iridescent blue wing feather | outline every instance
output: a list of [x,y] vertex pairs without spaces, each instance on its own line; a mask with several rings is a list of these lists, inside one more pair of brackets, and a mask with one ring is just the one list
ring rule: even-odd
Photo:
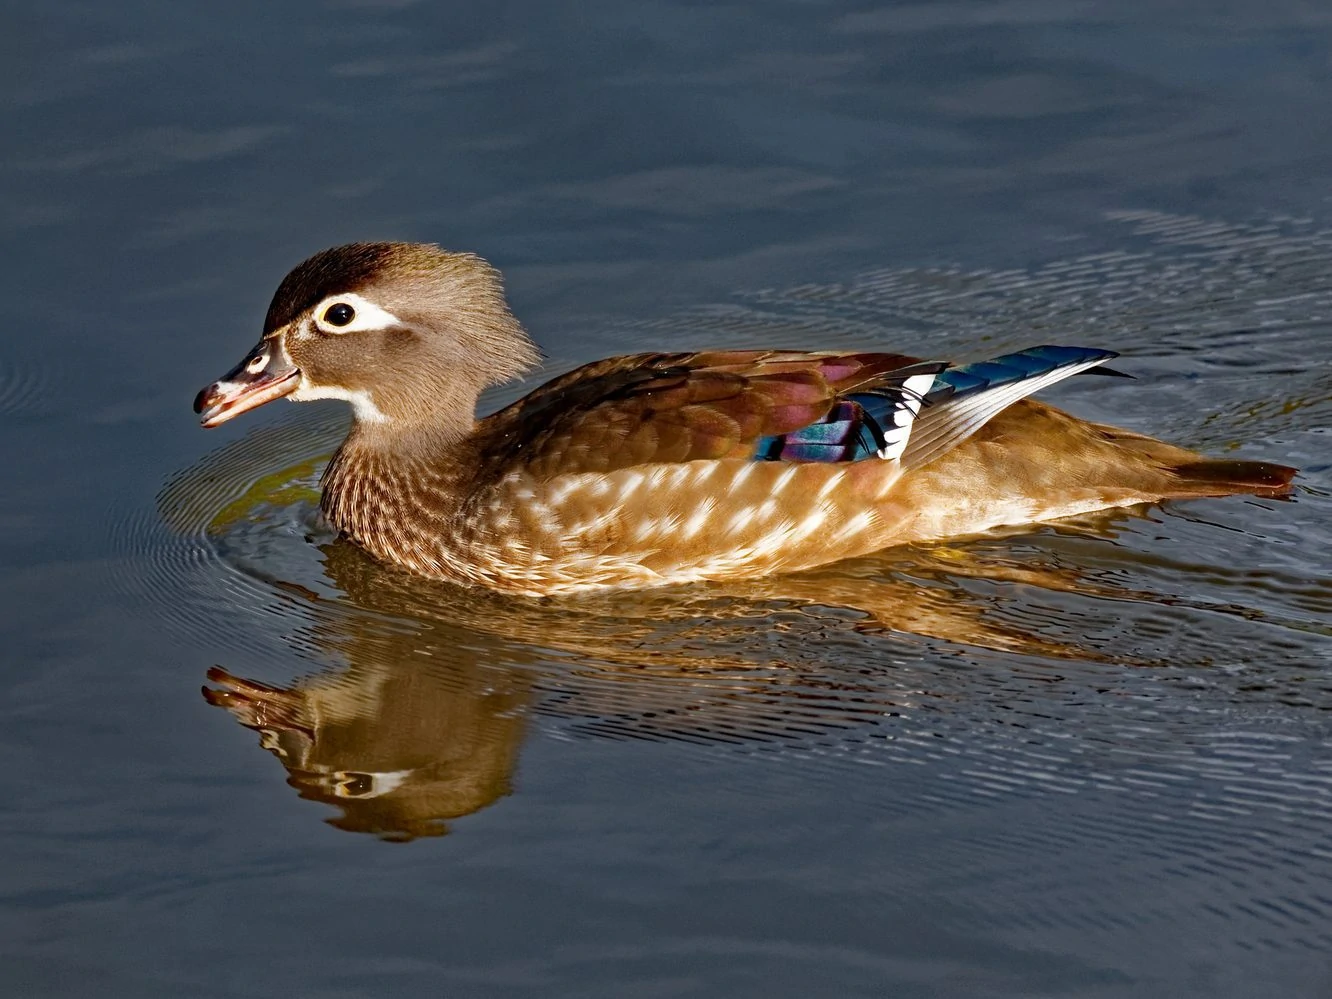
[[1116,355],[1113,351],[1046,345],[964,365],[920,364],[897,371],[878,385],[856,390],[839,399],[821,420],[789,432],[760,438],[754,452],[755,459],[806,462],[852,462],[870,458],[901,459],[905,467],[915,467],[934,459],[967,438],[1004,408],[1050,384],[1091,368]]
[[950,367],[939,374],[928,400],[933,403],[953,395],[987,391],[1015,383],[1060,372],[1059,379],[1083,370],[1116,356],[1116,352],[1089,348],[1044,345],[983,361]]
[[908,442],[911,424],[919,412],[935,378],[946,365],[935,363],[915,365],[894,373],[891,380],[850,393],[838,400],[824,417],[816,422],[789,432],[760,438],[754,452],[755,459],[806,462],[851,462],[873,457],[889,459],[899,457]]
[[994,416],[1015,402],[1063,379],[1090,369],[1116,356],[1117,352],[1091,348],[1044,345],[983,361],[951,367],[940,373],[926,398],[924,411],[914,424],[909,442],[902,456],[903,467],[919,467],[940,456],[973,434]]

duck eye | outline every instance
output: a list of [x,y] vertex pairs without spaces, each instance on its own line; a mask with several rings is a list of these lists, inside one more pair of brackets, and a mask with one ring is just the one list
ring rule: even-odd
[[339,302],[329,307],[325,312],[323,318],[325,323],[335,327],[344,327],[350,324],[354,319],[356,314],[354,309],[351,305]]
[[341,797],[363,797],[374,791],[374,778],[368,774],[358,773],[347,773],[338,783],[336,794]]

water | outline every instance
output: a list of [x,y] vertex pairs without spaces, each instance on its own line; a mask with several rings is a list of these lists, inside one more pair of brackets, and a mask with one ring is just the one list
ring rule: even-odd
[[[8,314],[0,345],[0,591],[4,599],[0,952],[8,995],[489,995],[1316,996],[1332,992],[1332,725],[1329,418],[1332,414],[1332,221],[1326,204],[1332,23],[1314,4],[905,4],[494,4],[483,7],[354,1],[196,9],[162,3],[20,3],[8,12],[0,221]],[[403,579],[323,534],[312,510],[319,466],[347,426],[339,406],[270,407],[210,435],[196,429],[189,400],[253,342],[271,289],[289,266],[319,246],[356,238],[423,238],[482,252],[505,270],[513,303],[558,371],[615,350],[664,346],[879,346],[960,358],[1061,339],[1115,348],[1137,380],[1075,379],[1049,395],[1073,411],[1205,450],[1301,466],[1295,502],[1236,499],[1170,505],[870,558],[789,579],[539,605]]]

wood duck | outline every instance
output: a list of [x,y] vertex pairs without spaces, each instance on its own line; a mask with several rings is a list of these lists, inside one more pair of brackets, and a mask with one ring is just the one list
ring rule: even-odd
[[482,391],[531,369],[539,354],[506,303],[499,273],[480,257],[422,244],[379,242],[332,247],[299,264],[281,283],[267,312],[262,339],[237,367],[199,393],[193,406],[210,428],[277,398],[348,400],[354,410],[353,428],[324,473],[321,507],[331,524],[378,559],[424,575],[530,596],[754,577],[809,568],[896,545],[924,542],[1165,499],[1236,494],[1286,496],[1296,469],[1265,462],[1214,459],[1135,433],[1085,421],[1026,397],[1116,356],[1111,350],[1041,345],[982,362],[959,365],[890,353],[775,350],[639,353],[596,361],[545,383],[512,405],[478,421],[474,409]]

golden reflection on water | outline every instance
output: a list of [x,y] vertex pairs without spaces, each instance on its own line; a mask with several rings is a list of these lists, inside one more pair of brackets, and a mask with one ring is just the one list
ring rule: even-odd
[[274,754],[288,771],[288,782],[302,798],[335,806],[340,814],[328,820],[336,827],[402,841],[447,832],[446,821],[476,812],[508,793],[522,738],[528,692],[520,681],[510,689],[495,689],[489,676],[456,671],[456,659],[447,673],[425,663],[409,661],[358,664],[344,672],[315,676],[285,688],[234,677],[219,666],[210,669],[204,695],[211,704],[226,708],[239,723],[260,732],[260,745]]

